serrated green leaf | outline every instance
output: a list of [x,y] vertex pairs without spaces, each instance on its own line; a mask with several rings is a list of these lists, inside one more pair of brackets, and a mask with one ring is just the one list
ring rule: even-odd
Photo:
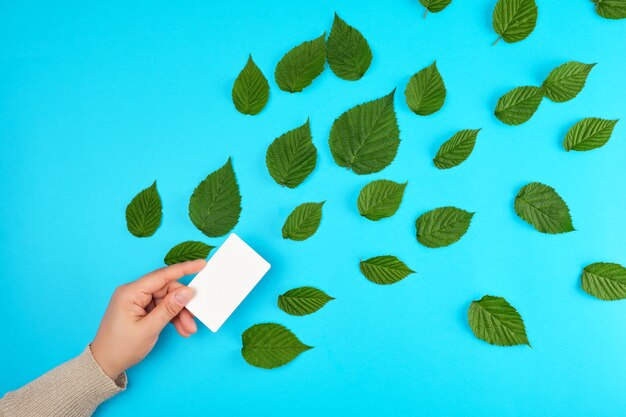
[[363,275],[371,282],[381,285],[388,285],[396,283],[402,280],[416,271],[412,270],[404,263],[394,256],[388,255],[383,256],[377,256],[360,262],[360,269]]
[[526,185],[520,189],[515,199],[514,207],[515,211],[519,217],[531,225],[539,232],[550,234],[556,234],[570,232],[575,230],[573,226],[568,206],[556,191],[551,187],[541,183],[534,182]]
[[157,189],[156,180],[151,186],[138,193],[131,201],[128,205],[125,212],[126,216],[127,228],[131,234],[137,237],[148,237],[153,235],[161,224],[162,218],[162,204],[160,196]]
[[592,0],[595,4],[595,9],[597,14],[602,17],[608,19],[622,19],[626,18],[626,0]]
[[515,88],[504,95],[498,101],[494,113],[499,120],[508,125],[519,125],[529,120],[534,114],[538,108],[542,100],[544,92],[540,87],[525,86]]
[[452,0],[419,0],[422,5],[426,8],[424,15],[425,19],[427,12],[436,13],[440,12],[446,8],[450,4]]
[[508,303],[504,298],[486,295],[479,300],[472,302],[468,311],[468,317],[469,325],[476,337],[493,345],[503,346],[526,345],[530,346],[526,333],[525,325],[522,318],[515,308]]
[[410,78],[405,90],[405,96],[407,104],[414,113],[424,116],[432,114],[441,109],[445,101],[446,95],[446,89],[441,75],[438,70],[435,61],[433,64],[419,71]]
[[601,147],[607,143],[611,136],[614,128],[619,120],[608,120],[597,118],[585,118],[572,126],[567,133],[563,142],[563,146],[566,151],[574,150],[577,151],[589,151]]
[[211,251],[214,247],[198,241],[186,241],[176,245],[169,250],[164,259],[164,263],[167,265],[172,265],[178,263],[200,259],[206,259]]
[[402,201],[405,189],[407,183],[398,183],[387,180],[377,180],[366,185],[360,192],[357,202],[357,207],[361,216],[365,217],[370,220],[376,221],[394,215],[398,209]]
[[535,28],[538,15],[537,7],[534,0],[499,0],[494,9],[493,14],[493,27],[496,33],[501,36],[493,43],[495,44],[501,39],[508,43],[513,43],[521,41],[528,37]]
[[359,80],[367,71],[371,63],[372,57],[372,53],[367,41],[358,30],[348,24],[335,13],[333,24],[326,46],[327,50],[327,58],[330,68],[336,76],[345,80]]
[[582,286],[584,291],[593,296],[606,301],[626,299],[626,268],[616,263],[608,263],[600,262],[588,265],[584,268],[581,276]]
[[358,175],[375,173],[387,167],[395,158],[400,141],[399,132],[394,105],[394,90],[389,94],[381,98],[359,105],[345,112],[335,120],[330,131],[329,144],[333,158],[338,165],[352,170]]
[[307,286],[291,289],[284,294],[279,295],[277,303],[279,308],[288,314],[296,316],[302,316],[311,314],[319,310],[327,304],[330,301],[335,299],[319,289]]
[[448,169],[456,166],[462,163],[469,157],[473,150],[475,145],[476,139],[480,129],[474,130],[462,130],[456,133],[448,140],[442,144],[433,160],[436,167],[440,169]]
[[194,190],[189,203],[189,216],[194,225],[207,236],[212,237],[222,236],[232,230],[238,222],[241,211],[241,196],[230,157],[225,165],[207,176]]
[[248,328],[242,335],[242,347],[241,352],[243,357],[247,363],[253,366],[265,369],[273,369],[284,365],[290,362],[302,353],[313,348],[303,343],[288,329],[282,325],[274,323],[261,323]]
[[275,70],[275,80],[281,90],[293,93],[300,92],[306,87],[310,85],[314,79],[322,73],[326,60],[326,48],[325,35],[325,31],[321,36],[313,40],[305,42],[291,49],[278,63]]
[[266,155],[266,165],[271,176],[278,184],[290,188],[294,188],[301,184],[310,174],[315,169],[317,158],[317,151],[312,142],[309,119],[305,124],[286,133],[277,138],[268,148]]
[[324,202],[315,203],[316,202],[304,203],[296,207],[287,218],[282,229],[282,238],[298,241],[302,241],[307,239],[313,235],[317,230],[320,224],[322,217],[322,207]]
[[550,72],[543,84],[545,96],[554,102],[566,102],[576,97],[584,87],[588,76],[595,64],[588,64],[572,61],[561,65]]
[[254,62],[250,54],[247,63],[236,79],[233,86],[231,95],[234,104],[237,110],[243,114],[254,115],[259,114],[268,101],[269,95],[269,85],[267,80],[259,68]]
[[436,248],[448,246],[460,240],[467,231],[474,214],[455,207],[442,207],[427,212],[421,215],[416,222],[417,235],[417,240],[423,245],[430,248]]

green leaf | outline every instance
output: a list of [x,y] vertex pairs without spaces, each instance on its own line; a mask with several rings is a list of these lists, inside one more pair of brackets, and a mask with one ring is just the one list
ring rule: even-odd
[[405,189],[407,183],[398,183],[387,180],[378,180],[369,183],[362,189],[358,197],[357,203],[357,207],[361,216],[365,217],[370,220],[376,221],[394,215],[398,209],[402,201]]
[[589,294],[600,299],[609,301],[626,299],[626,268],[616,263],[608,263],[601,262],[588,265],[584,268],[581,276],[582,286],[583,290]]
[[186,241],[176,245],[169,250],[164,259],[164,263],[167,265],[172,265],[178,263],[200,259],[206,259],[211,251],[214,247],[198,241]]
[[588,64],[572,61],[561,65],[550,72],[543,84],[545,96],[554,102],[566,102],[576,97],[581,91],[585,85],[587,77],[592,69],[596,64]]
[[381,285],[387,285],[397,283],[415,272],[408,267],[395,256],[388,255],[384,256],[377,256],[360,262],[360,269],[363,275],[371,282]]
[[526,333],[525,325],[522,318],[515,308],[508,303],[504,298],[486,295],[480,299],[471,303],[468,313],[468,317],[469,325],[476,337],[493,345],[506,346],[522,345],[525,344],[530,346]]
[[321,309],[328,302],[335,299],[319,289],[307,286],[291,289],[278,297],[278,307],[288,314],[296,316],[302,316],[311,314]]
[[494,45],[501,39],[508,43],[513,43],[521,41],[528,37],[535,27],[538,15],[537,7],[534,0],[499,0],[494,9],[493,14],[493,27],[496,33],[501,36],[494,42]]
[[269,97],[269,85],[267,80],[253,60],[251,54],[248,59],[247,63],[236,79],[232,89],[232,100],[237,110],[243,114],[254,115],[258,114],[263,109],[267,102]]
[[395,158],[400,141],[399,132],[394,105],[394,89],[389,95],[357,106],[345,112],[334,121],[330,132],[329,143],[332,156],[338,165],[352,170],[358,175],[375,173],[387,167]]
[[446,89],[442,78],[438,70],[435,61],[433,64],[419,71],[410,78],[405,90],[405,96],[407,104],[414,113],[424,116],[432,114],[441,109],[445,101],[446,95]]
[[473,150],[475,145],[476,139],[480,129],[474,130],[462,130],[456,133],[448,140],[442,144],[433,160],[436,167],[440,169],[448,169],[456,166],[462,163],[469,157]]
[[326,32],[314,40],[305,42],[291,49],[278,63],[275,70],[275,80],[281,90],[293,93],[300,92],[306,87],[310,85],[314,79],[322,73],[326,60],[326,44],[325,40]]
[[595,9],[597,14],[602,17],[608,19],[622,19],[626,18],[626,0],[592,0],[595,4]]
[[597,118],[585,118],[572,126],[567,133],[563,142],[563,146],[566,151],[574,150],[577,151],[589,151],[601,147],[607,143],[611,136],[614,128],[619,120],[608,120]]
[[230,157],[225,165],[207,176],[195,189],[190,199],[189,206],[189,216],[194,225],[207,236],[212,237],[222,236],[232,230],[238,222],[241,211],[241,197]]
[[298,205],[287,218],[282,229],[282,234],[283,238],[298,241],[302,241],[307,239],[313,235],[317,230],[320,224],[322,216],[322,207],[324,202],[315,203],[313,202]]
[[542,100],[545,91],[539,87],[525,86],[515,88],[504,95],[498,100],[494,114],[499,120],[508,125],[519,125],[529,120],[534,114],[538,108]]
[[422,5],[426,8],[424,15],[425,19],[427,12],[436,13],[440,12],[446,8],[450,4],[452,0],[419,0]]
[[290,362],[302,353],[313,348],[304,344],[288,329],[282,325],[274,323],[261,323],[248,328],[242,335],[242,347],[241,352],[243,357],[247,363],[253,366],[265,369],[273,369],[284,365]]
[[427,212],[421,215],[416,222],[417,236],[417,240],[423,245],[430,248],[436,248],[448,246],[460,240],[467,231],[474,214],[458,208],[452,207],[442,207]]
[[345,80],[358,80],[365,74],[371,63],[372,57],[372,53],[367,41],[358,30],[348,24],[335,13],[333,24],[326,46],[327,50],[327,57],[330,68],[336,76]]
[[305,124],[286,133],[277,138],[268,148],[266,155],[266,164],[270,174],[275,181],[280,185],[290,188],[294,188],[301,184],[310,174],[315,169],[317,158],[317,151],[312,142],[309,119]]
[[137,237],[148,237],[153,235],[161,224],[162,218],[162,204],[160,196],[157,189],[156,180],[151,186],[141,191],[131,200],[126,209],[126,217],[127,227],[130,233]]
[[551,187],[541,183],[535,182],[526,185],[520,189],[515,199],[514,208],[518,216],[531,225],[539,232],[550,234],[559,234],[574,231],[568,206],[556,191]]

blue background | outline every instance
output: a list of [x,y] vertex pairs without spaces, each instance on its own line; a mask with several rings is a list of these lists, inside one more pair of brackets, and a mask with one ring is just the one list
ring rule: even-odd
[[[584,265],[601,260],[625,264],[624,239],[626,235],[626,125],[618,123],[611,141],[600,150],[567,154],[560,145],[568,128],[582,117],[625,117],[626,22],[598,18],[589,0],[539,0],[539,18],[535,31],[522,43],[490,45],[497,36],[490,27],[494,1],[456,1],[444,12],[422,19],[423,9],[416,0],[364,1],[90,2],[48,2],[27,0],[0,4],[0,232],[2,279],[0,366],[0,393],[16,388],[78,353],[91,341],[113,288],[161,265],[163,256],[173,244],[194,238],[218,246],[224,239],[207,239],[188,221],[187,201],[196,184],[232,156],[243,197],[243,213],[235,231],[272,263],[272,270],[216,335],[205,329],[184,341],[169,327],[148,359],[129,371],[129,390],[100,407],[97,416],[168,415],[319,415],[546,416],[616,416],[625,412],[626,302],[601,302],[580,290],[579,275]],[[326,142],[332,121],[351,106],[385,95],[394,88],[402,142],[395,163],[376,175],[358,176],[334,164]],[[364,79],[352,83],[337,78],[328,68],[301,94],[281,92],[272,78],[276,63],[290,48],[330,30],[334,10],[367,37],[375,57]],[[545,100],[532,120],[519,127],[504,126],[491,113],[499,96],[516,86],[540,84],[553,67],[570,60],[597,62],[581,95],[562,105]],[[293,190],[280,188],[265,171],[265,150],[275,137],[303,123],[309,116],[319,164],[303,185]],[[505,296],[523,315],[532,347],[492,347],[474,337],[465,320],[469,302],[486,294]],[[267,371],[249,367],[240,356],[240,334],[248,327],[263,320],[283,323],[314,348],[283,368]],[[554,186],[571,207],[576,232],[563,235],[542,235],[515,216],[512,200],[520,187],[534,180]],[[467,235],[458,243],[444,249],[428,249],[415,242],[414,221],[421,213],[446,204],[477,212]],[[410,75],[436,60],[449,92],[443,110],[427,118],[411,114],[402,95]],[[394,217],[374,223],[359,217],[355,203],[360,187],[379,177],[409,183],[402,206]],[[258,117],[242,116],[233,107],[229,90],[250,53],[271,83],[270,103]],[[127,232],[123,211],[133,196],[157,179],[164,206],[164,222],[153,238],[137,239]],[[283,241],[279,232],[286,216],[299,202],[327,200],[321,228],[306,242]],[[316,285],[338,299],[310,317],[290,317],[276,307],[276,295],[299,285]],[[418,273],[395,285],[383,288],[364,279],[358,271],[358,260],[389,253],[399,256]],[[474,153],[462,166],[439,172],[430,161],[441,143],[457,130],[482,127]]]

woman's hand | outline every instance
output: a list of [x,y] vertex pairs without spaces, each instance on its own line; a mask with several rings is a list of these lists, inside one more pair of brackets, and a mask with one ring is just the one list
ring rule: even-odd
[[184,276],[199,272],[206,264],[206,260],[196,260],[168,266],[152,272],[133,282],[118,287],[114,292],[91,347],[92,354],[102,369],[111,379],[115,379],[124,371],[143,360],[154,346],[161,332],[168,323],[172,322],[179,334],[186,338],[198,330],[191,312],[184,308],[194,295],[193,290],[176,281]]

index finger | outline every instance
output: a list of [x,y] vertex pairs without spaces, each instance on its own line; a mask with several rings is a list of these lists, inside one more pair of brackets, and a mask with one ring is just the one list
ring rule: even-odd
[[207,262],[203,259],[199,259],[197,260],[189,261],[172,265],[158,269],[142,277],[129,285],[145,293],[151,294],[166,286],[169,282],[180,279],[184,276],[197,273],[204,268]]

